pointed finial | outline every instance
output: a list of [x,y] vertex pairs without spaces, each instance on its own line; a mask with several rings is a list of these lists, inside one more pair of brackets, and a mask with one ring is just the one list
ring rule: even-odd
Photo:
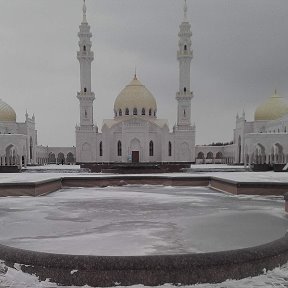
[[134,79],[135,80],[137,80],[137,67],[135,66]]
[[81,22],[86,23],[87,23],[86,14],[87,10],[85,0],[83,0],[83,21]]
[[184,0],[184,21],[187,21],[187,10],[188,12],[187,0]]
[[276,88],[274,91],[274,95],[273,93],[272,97],[278,97],[277,90]]
[[26,119],[29,117],[27,109],[26,108],[26,112],[25,115]]

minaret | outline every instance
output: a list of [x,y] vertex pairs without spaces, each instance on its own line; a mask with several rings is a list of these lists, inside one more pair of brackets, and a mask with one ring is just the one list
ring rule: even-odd
[[94,59],[94,54],[91,50],[92,44],[91,40],[92,35],[90,31],[90,27],[88,24],[86,17],[86,7],[85,0],[83,0],[83,19],[81,25],[79,26],[80,30],[78,34],[79,38],[79,47],[80,49],[77,53],[77,58],[80,64],[80,92],[76,93],[80,103],[80,128],[82,127],[86,129],[92,128],[94,127],[93,120],[93,102],[95,99],[95,94],[91,90],[91,64]]
[[181,130],[189,127],[186,126],[191,126],[191,100],[193,97],[193,93],[190,89],[190,67],[191,61],[193,57],[193,52],[191,48],[192,44],[191,39],[192,34],[191,31],[191,26],[187,18],[187,13],[188,9],[186,0],[185,0],[184,7],[184,19],[180,26],[179,39],[179,49],[177,53],[177,58],[179,62],[179,92],[175,95],[178,102],[177,119],[177,128]]

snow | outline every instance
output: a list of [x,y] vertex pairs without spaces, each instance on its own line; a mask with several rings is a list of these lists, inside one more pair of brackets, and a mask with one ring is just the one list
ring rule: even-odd
[[232,168],[241,170],[245,167],[242,165],[234,165],[218,164],[193,164],[189,167],[194,168],[208,169],[207,170],[214,168],[217,169],[230,169]]
[[[177,173],[143,174],[128,174],[122,175],[124,177],[129,176],[147,176],[176,177],[213,177],[242,182],[257,182],[261,183],[266,182],[277,182],[288,183],[288,172],[275,172],[271,171],[265,172],[227,172],[223,171],[221,172],[204,172],[194,173],[190,172],[184,173]],[[67,173],[56,172],[52,173],[0,173],[0,183],[10,183],[35,182],[52,179],[64,177],[98,177],[108,176],[111,177],[117,177],[121,176],[121,175],[97,173],[76,173]]]
[[[263,287],[268,288],[283,287],[287,287],[288,277],[288,266],[287,264],[279,268],[277,268],[272,271],[268,271],[264,274],[256,277],[250,277],[240,280],[226,280],[225,282],[217,284],[200,284],[188,286],[182,286],[180,287],[187,288],[254,288]],[[4,264],[0,262],[0,283],[0,287],[11,288],[51,288],[64,287],[62,286],[58,286],[54,283],[49,282],[48,280],[39,282],[36,276],[23,273],[19,269],[7,268]],[[151,287],[152,288],[174,288],[176,287],[170,284],[164,284],[166,285]],[[131,288],[144,288],[149,286],[138,285],[128,286]],[[75,286],[66,286],[66,288],[80,288]],[[88,288],[91,286],[84,286],[81,288]],[[121,284],[116,287],[122,288]],[[4,271],[7,269],[7,272]]]
[[29,170],[36,170],[34,169],[41,170],[78,170],[80,169],[80,165],[64,165],[48,164],[50,165],[36,166],[28,166],[24,169]]
[[[271,171],[263,172],[257,172],[243,171],[244,167],[242,166],[234,166],[222,164],[197,164],[191,165],[191,169],[183,173],[173,173],[145,174],[145,176],[180,177],[204,177],[208,176],[225,179],[233,181],[246,182],[281,182],[288,183],[288,172],[275,172]],[[46,165],[44,166],[37,166],[27,167],[27,172],[19,173],[0,173],[0,183],[12,183],[31,182],[35,182],[52,179],[63,177],[101,177],[105,176],[114,177],[122,176],[109,173],[87,173],[85,170],[81,169],[79,165]],[[143,176],[143,174],[127,174],[124,176]],[[235,172],[229,172],[232,168]]]
[[[231,249],[259,244],[259,237],[263,243],[283,236],[287,229],[287,218],[284,212],[282,197],[245,196],[241,195],[236,196],[209,190],[205,187],[192,188],[188,187],[173,187],[128,185],[123,187],[92,188],[86,189],[77,188],[60,190],[45,197],[9,197],[0,199],[0,243],[44,251],[78,254],[90,253],[99,255],[100,249],[102,255],[146,255],[166,253],[181,253]],[[288,282],[288,263],[282,267],[269,271],[265,275],[239,280],[228,280],[220,284],[202,284],[182,287],[209,288],[227,288],[286,287]],[[225,172],[225,166],[221,172],[181,173],[157,174],[161,176],[181,177],[194,176],[209,176],[244,182],[288,182],[288,174],[284,172]],[[10,288],[47,288],[62,287],[48,281],[41,282],[34,276],[19,271],[19,267],[8,268],[0,261],[0,287]],[[78,173],[79,167],[68,166],[62,169],[75,169],[75,173],[68,174],[60,171],[55,172],[55,167],[44,166],[41,173],[0,174],[0,183],[36,182],[63,177],[101,177],[105,174],[96,174]],[[122,254],[118,250],[125,250],[128,246],[130,251]],[[167,284],[159,287],[170,288],[175,287]],[[143,288],[143,285],[135,285],[131,288]],[[59,249],[51,249],[51,244]],[[57,165],[57,171],[63,167]],[[229,230],[229,237],[224,237]],[[174,245],[175,241],[180,244]],[[137,218],[131,220],[132,216]]]

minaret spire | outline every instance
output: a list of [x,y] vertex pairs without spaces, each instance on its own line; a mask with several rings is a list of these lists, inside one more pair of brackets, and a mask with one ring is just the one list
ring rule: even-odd
[[87,23],[86,13],[87,11],[85,0],[83,0],[83,19],[82,23]]
[[185,129],[191,126],[191,100],[193,97],[193,92],[191,91],[190,76],[190,68],[192,57],[193,59],[192,43],[191,36],[192,38],[191,26],[188,20],[187,15],[188,8],[187,5],[187,0],[184,0],[184,19],[180,26],[180,30],[178,35],[179,39],[178,43],[179,47],[177,54],[177,58],[179,62],[179,91],[176,96],[178,103],[177,122],[177,126]]
[[79,50],[77,53],[77,59],[79,60],[80,68],[80,92],[76,93],[80,103],[80,127],[85,127],[86,131],[89,126],[92,130],[94,126],[93,121],[93,101],[95,100],[95,96],[91,88],[91,64],[94,59],[94,54],[92,50],[91,51],[92,44],[91,40],[92,36],[89,25],[86,18],[86,5],[85,0],[83,0],[83,20],[80,26],[80,30],[78,34],[79,40],[78,44],[79,46]]
[[188,18],[187,17],[188,6],[187,5],[187,0],[184,0],[184,20],[186,23]]

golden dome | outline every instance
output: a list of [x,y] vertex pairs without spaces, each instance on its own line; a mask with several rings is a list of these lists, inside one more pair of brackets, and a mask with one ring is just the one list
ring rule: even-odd
[[10,106],[6,103],[0,99],[0,121],[11,121],[16,122],[16,114],[12,107]]
[[[156,115],[157,107],[156,101],[154,97],[148,89],[139,81],[135,75],[134,79],[123,89],[117,97],[114,104],[114,110],[117,116],[121,116],[121,112],[124,117],[126,109],[129,109],[129,115],[143,115],[141,110],[145,111],[145,115],[148,116],[151,110],[151,116]],[[120,109],[122,111],[119,113]]]
[[254,117],[255,120],[275,120],[280,118],[287,114],[288,114],[288,105],[283,98],[278,95],[276,91],[275,92],[275,93],[256,109]]

